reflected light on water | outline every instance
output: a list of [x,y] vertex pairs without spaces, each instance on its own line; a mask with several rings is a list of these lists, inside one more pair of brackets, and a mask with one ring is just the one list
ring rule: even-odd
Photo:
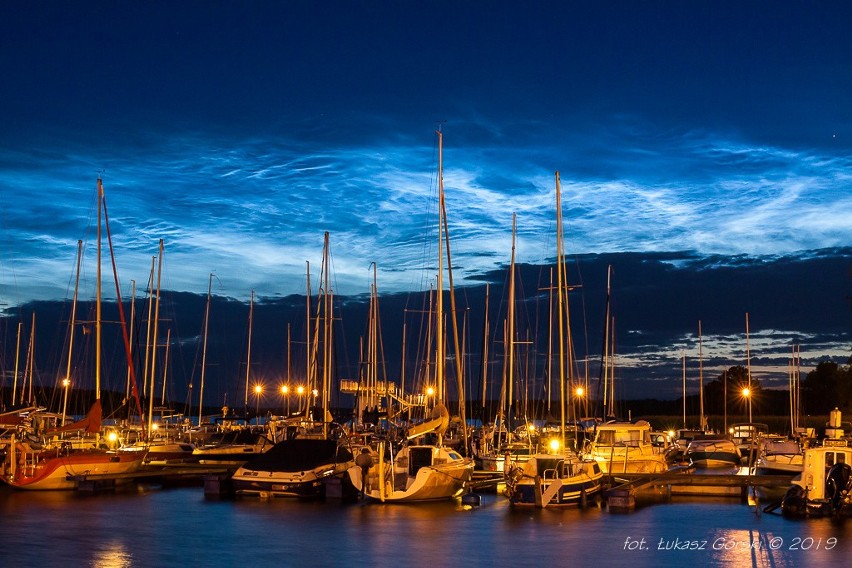
[[127,568],[132,566],[132,554],[128,552],[123,543],[118,541],[111,541],[104,544],[102,549],[96,550],[90,563],[91,568]]

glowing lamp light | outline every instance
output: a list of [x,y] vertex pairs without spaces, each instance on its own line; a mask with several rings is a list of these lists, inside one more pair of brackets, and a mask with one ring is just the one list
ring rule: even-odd
[[66,378],[62,380],[62,386],[66,388],[70,385],[70,379]]
[[153,423],[152,426],[152,430],[156,431],[157,430],[159,429],[159,424],[157,423]]
[[287,385],[283,385],[280,389],[282,394],[285,395],[289,394],[289,388]]
[[668,433],[669,436],[673,438],[674,438],[675,434],[676,433],[672,430],[669,430]]
[[575,394],[577,397],[581,397],[584,395],[584,391],[585,392],[583,387],[577,387],[575,390]]
[[433,386],[432,388],[431,386],[427,388],[426,394],[429,396],[433,396],[435,392]]
[[318,395],[318,391],[317,389],[313,389],[312,391],[312,395],[315,397],[319,396]]
[[534,432],[536,428],[534,424],[529,424],[528,427],[527,426],[529,432]]
[[118,436],[116,432],[112,431],[110,431],[107,437],[110,442],[115,442],[118,438]]
[[549,441],[549,447],[553,452],[557,452],[560,448],[560,442],[558,439],[554,438]]
[[260,395],[263,391],[263,386],[259,384],[254,387],[254,392],[258,395]]
[[297,392],[300,396],[304,394],[305,389],[304,386],[299,385],[297,388]]
[[749,397],[751,393],[749,388],[745,387],[747,388],[743,388],[742,392],[743,396],[747,398]]

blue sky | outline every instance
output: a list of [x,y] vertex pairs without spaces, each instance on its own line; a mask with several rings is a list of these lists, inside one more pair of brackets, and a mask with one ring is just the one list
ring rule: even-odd
[[[160,238],[166,241],[165,287],[204,294],[209,272],[217,273],[215,293],[240,299],[281,296],[305,291],[305,261],[319,267],[324,231],[330,231],[337,294],[367,294],[371,262],[378,262],[380,291],[399,292],[428,287],[435,191],[435,128],[444,131],[444,177],[457,283],[471,283],[509,262],[512,212],[518,213],[518,260],[532,264],[547,263],[554,251],[554,170],[561,173],[565,206],[566,247],[569,254],[680,251],[719,262],[806,257],[852,244],[852,36],[848,29],[852,8],[845,2],[509,2],[505,1],[331,2],[3,2],[0,11],[0,305],[69,297],[77,239],[88,239],[87,258],[92,259],[95,179],[103,176],[123,284],[145,281]],[[94,268],[83,279],[91,294]]]

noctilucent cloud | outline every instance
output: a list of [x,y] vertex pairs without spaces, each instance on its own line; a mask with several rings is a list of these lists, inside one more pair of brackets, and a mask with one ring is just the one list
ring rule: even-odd
[[262,298],[304,293],[306,262],[319,266],[324,231],[330,232],[337,294],[367,294],[376,261],[380,291],[391,292],[428,288],[433,261],[438,128],[444,136],[444,180],[457,286],[509,263],[512,214],[518,215],[517,261],[532,264],[551,262],[555,253],[555,171],[561,172],[567,254],[687,251],[690,256],[739,259],[809,256],[811,251],[847,247],[852,241],[852,33],[852,6],[842,2],[602,2],[546,1],[523,5],[510,1],[350,2],[286,2],[2,3],[0,13],[0,305],[68,297],[73,281],[77,239],[87,240],[84,284],[91,293],[96,178],[103,178],[121,279],[145,282],[160,238],[165,241],[165,288],[205,294],[210,271],[216,273],[219,294],[245,300],[253,289]]

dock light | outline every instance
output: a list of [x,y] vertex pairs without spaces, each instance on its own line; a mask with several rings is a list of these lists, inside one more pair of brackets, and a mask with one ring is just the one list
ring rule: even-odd
[[550,448],[552,452],[558,452],[560,448],[561,444],[559,439],[554,438],[549,441],[549,448]]
[[432,388],[431,386],[427,388],[426,393],[430,397],[434,395],[435,392],[433,386]]
[[[257,417],[259,414],[259,399],[263,391],[263,386],[260,384],[256,384],[254,388],[254,391],[256,395],[256,409],[255,416]],[[259,418],[258,420],[258,425],[259,423]]]
[[583,387],[576,387],[575,391],[575,395],[578,397],[583,397],[584,393],[585,392]]
[[66,377],[61,382],[64,389],[63,399],[63,403],[62,418],[61,426],[65,426],[66,417],[67,403],[69,387],[71,383],[70,378]]
[[117,433],[114,431],[110,431],[107,437],[109,442],[114,443],[117,441],[118,437]]

